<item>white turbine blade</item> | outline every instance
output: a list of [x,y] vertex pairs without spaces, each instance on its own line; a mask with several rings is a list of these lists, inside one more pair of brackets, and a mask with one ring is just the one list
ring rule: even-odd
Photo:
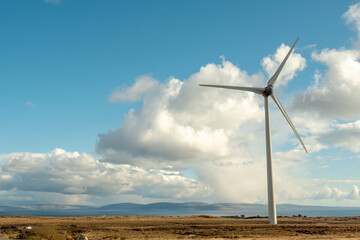
[[287,60],[294,48],[299,38],[296,39],[296,40],[289,51],[284,59],[275,73],[270,79],[267,84],[268,86],[271,85],[273,86],[279,75]]
[[292,123],[289,117],[285,111],[277,97],[273,94],[271,96],[275,102],[286,119],[294,132],[301,144],[306,152],[307,154],[308,152],[306,148],[297,131],[295,128],[295,127]]
[[248,91],[259,94],[261,94],[266,90],[263,88],[246,87],[236,86],[220,85],[211,85],[203,84],[199,84],[199,86],[208,87],[221,88],[230,89],[239,90]]

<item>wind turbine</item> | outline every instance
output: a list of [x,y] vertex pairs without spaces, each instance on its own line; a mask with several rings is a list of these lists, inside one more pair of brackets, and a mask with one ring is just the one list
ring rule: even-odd
[[281,71],[294,48],[298,40],[298,37],[291,48],[273,76],[269,79],[265,88],[244,87],[238,86],[216,85],[200,84],[199,86],[209,87],[230,89],[246,91],[252,92],[257,94],[261,94],[264,98],[265,114],[266,143],[267,169],[267,177],[268,199],[268,219],[270,224],[277,224],[276,209],[274,194],[274,186],[272,172],[272,153],[270,128],[269,109],[269,102],[268,97],[271,96],[282,113],[297,137],[306,152],[308,152],[295,127],[288,116],[277,97],[273,94],[273,87],[276,81],[279,76]]

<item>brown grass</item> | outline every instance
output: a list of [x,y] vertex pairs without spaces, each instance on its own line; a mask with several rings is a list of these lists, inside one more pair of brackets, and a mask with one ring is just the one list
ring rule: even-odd
[[[236,219],[206,216],[178,217],[119,217],[115,216],[111,217],[10,217],[0,217],[1,233],[11,238],[21,238],[38,240],[47,239],[59,240],[62,239],[75,239],[78,235],[82,234],[86,236],[91,240],[98,240],[105,239],[112,240],[117,239],[121,240],[130,239],[360,239],[360,217],[332,218],[278,218],[278,225],[268,225],[266,219]],[[10,229],[10,225],[15,225],[21,228],[32,225],[33,229],[28,231]]]
[[[55,225],[39,225],[32,228],[34,229],[29,230],[19,229],[20,230],[14,229],[13,229],[7,226],[3,226],[0,230],[3,238],[11,238],[22,239],[41,240],[45,239],[58,240],[62,240],[67,239],[63,232],[59,230],[57,226]],[[73,239],[72,237],[69,239]]]

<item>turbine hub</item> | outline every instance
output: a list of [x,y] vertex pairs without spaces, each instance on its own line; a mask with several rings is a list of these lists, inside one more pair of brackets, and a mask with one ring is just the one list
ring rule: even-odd
[[272,85],[268,85],[265,89],[262,95],[265,97],[267,97],[273,93],[273,86]]

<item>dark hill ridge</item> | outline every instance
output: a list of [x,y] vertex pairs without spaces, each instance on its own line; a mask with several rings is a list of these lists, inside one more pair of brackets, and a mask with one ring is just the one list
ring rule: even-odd
[[[267,205],[263,204],[233,203],[215,203],[193,202],[178,203],[166,202],[157,202],[148,204],[126,203],[121,203],[102,206],[98,207],[83,205],[46,204],[37,204],[21,206],[4,205],[0,205],[0,215],[23,215],[46,216],[82,216],[123,215],[153,215],[174,216],[205,215],[224,216],[237,215],[256,216],[258,215],[263,216],[267,216]],[[313,206],[286,204],[279,204],[277,207],[277,212],[279,216],[305,215],[310,216],[360,216],[360,207],[339,207]]]

